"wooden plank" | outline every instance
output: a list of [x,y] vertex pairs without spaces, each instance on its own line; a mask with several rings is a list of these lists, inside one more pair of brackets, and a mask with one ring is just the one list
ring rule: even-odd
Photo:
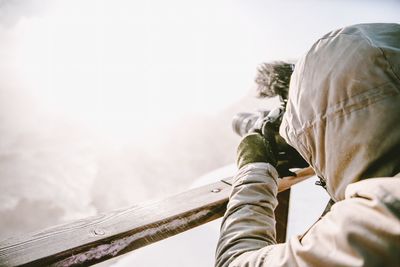
[[0,266],[17,266],[21,265],[32,266],[87,266],[119,255],[176,234],[215,219],[223,215],[230,191],[230,186],[222,182],[218,182],[213,184],[185,192],[169,198],[140,206],[117,211],[77,221],[73,223],[51,228],[22,238],[5,240],[0,245]]
[[[104,214],[67,224],[50,228],[46,230],[21,237],[10,239],[0,242],[0,266],[88,266],[122,254],[169,237],[223,216],[230,192],[230,186],[225,182],[219,182],[191,190],[165,199]],[[293,184],[309,177],[311,173],[303,171],[299,172],[298,177],[289,177],[279,180],[279,191],[285,190]]]
[[279,184],[278,191],[280,192],[284,191],[288,189],[293,185],[298,183],[315,175],[315,174],[312,168],[310,167],[306,167],[308,168],[301,169],[297,171],[296,172],[296,176],[284,177],[280,179],[279,180]]

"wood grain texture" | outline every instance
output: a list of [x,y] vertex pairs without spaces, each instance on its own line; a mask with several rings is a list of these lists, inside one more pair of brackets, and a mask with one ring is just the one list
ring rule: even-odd
[[[169,237],[223,216],[231,189],[229,183],[221,181],[185,192],[165,199],[127,208],[54,227],[18,238],[8,239],[0,242],[0,266],[88,266],[114,257]],[[277,231],[278,240],[282,242],[282,236],[286,235],[287,212],[289,193],[285,193],[286,199],[280,196],[282,204],[277,208]],[[311,176],[310,171],[300,170],[297,177],[288,177],[279,180],[278,187],[280,192],[287,189],[292,185]]]
[[125,253],[138,248],[155,242],[223,216],[231,187],[222,181],[206,186],[188,191],[166,199],[109,213],[59,226],[19,238],[5,240],[0,243],[0,266],[87,266]]

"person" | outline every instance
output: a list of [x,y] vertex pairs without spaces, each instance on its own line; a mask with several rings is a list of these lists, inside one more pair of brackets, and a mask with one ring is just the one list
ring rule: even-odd
[[288,101],[279,134],[302,155],[325,185],[326,190],[335,203],[329,212],[316,222],[304,235],[292,237],[285,243],[276,244],[274,210],[277,205],[277,187],[278,175],[274,167],[276,158],[270,147],[270,142],[259,133],[251,133],[243,138],[238,148],[237,161],[239,169],[232,186],[232,190],[222,223],[216,253],[216,267],[251,266],[400,266],[400,48],[400,24],[374,23],[354,25],[335,30],[320,38],[296,64],[290,82]]

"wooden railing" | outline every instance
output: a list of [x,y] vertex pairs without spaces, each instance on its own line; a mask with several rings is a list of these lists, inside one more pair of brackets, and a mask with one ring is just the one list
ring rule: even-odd
[[[198,188],[158,201],[151,202],[140,206],[135,206],[58,226],[17,238],[12,238],[0,242],[0,266],[86,266],[101,262],[193,228],[223,216],[228,200],[231,185],[229,179]],[[286,229],[290,192],[289,188],[294,184],[312,176],[314,172],[308,168],[297,172],[297,177],[286,177],[279,180],[278,198],[279,204],[275,212],[277,223],[277,242],[284,242],[286,235]]]

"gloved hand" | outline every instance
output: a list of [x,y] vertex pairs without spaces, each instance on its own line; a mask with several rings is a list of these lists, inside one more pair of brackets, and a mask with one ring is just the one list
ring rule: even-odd
[[251,163],[260,162],[265,162],[269,163],[274,166],[276,166],[276,160],[274,151],[275,144],[272,143],[276,140],[268,141],[262,134],[258,133],[250,133],[243,138],[238,147],[237,152],[237,165],[239,169],[247,164]]

